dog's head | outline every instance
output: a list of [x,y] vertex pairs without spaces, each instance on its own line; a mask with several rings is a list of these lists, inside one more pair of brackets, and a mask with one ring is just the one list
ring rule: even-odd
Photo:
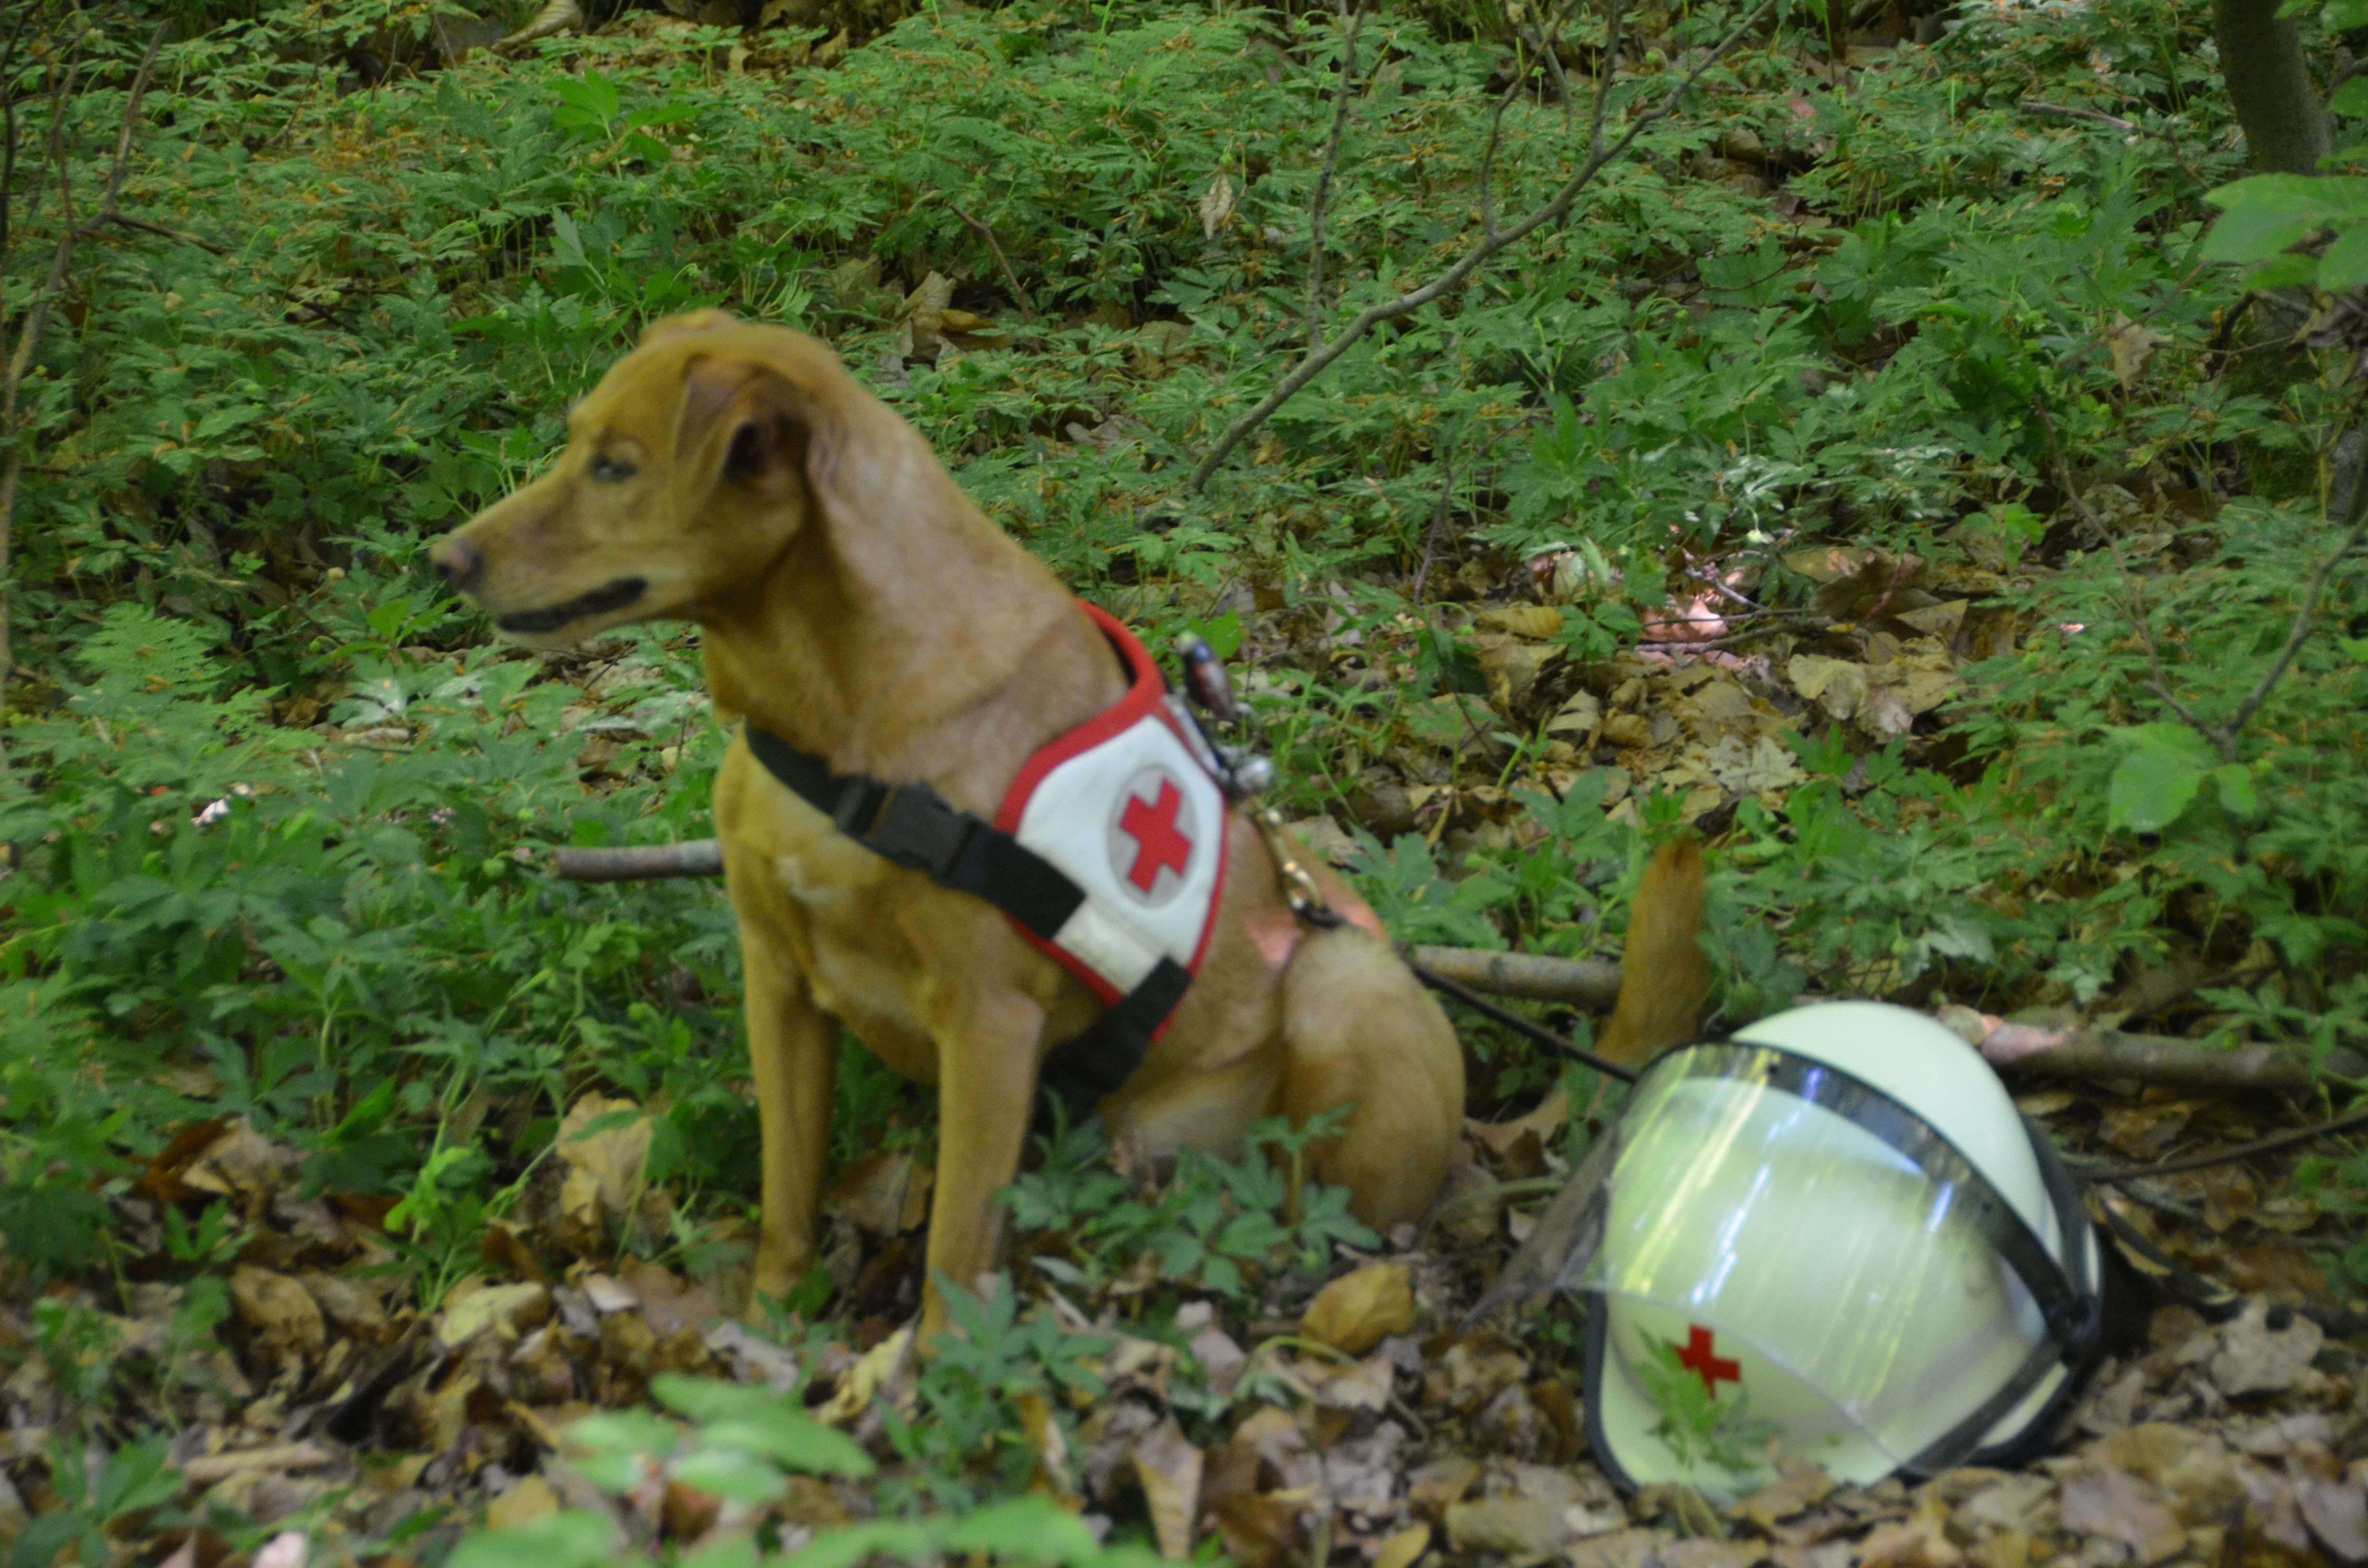
[[669,617],[690,619],[757,584],[818,510],[844,502],[846,454],[908,436],[894,415],[860,391],[824,346],[787,329],[744,324],[717,310],[655,322],[570,415],[570,443],[551,472],[484,511],[433,547],[431,563],[505,633],[535,646],[562,646],[624,623]]

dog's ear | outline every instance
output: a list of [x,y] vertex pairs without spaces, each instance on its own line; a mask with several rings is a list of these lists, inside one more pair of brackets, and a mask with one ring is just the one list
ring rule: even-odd
[[694,359],[686,369],[675,444],[678,460],[689,465],[702,483],[712,478],[771,493],[802,482],[809,445],[812,400],[802,395],[778,369],[757,361],[717,357]]
[[685,334],[723,329],[740,324],[735,317],[726,311],[710,308],[657,319],[647,324],[638,340],[638,346],[645,347],[666,338]]
[[872,565],[883,573],[899,569],[914,538],[910,526],[954,529],[980,548],[993,549],[1001,537],[970,505],[918,434],[853,380],[826,347],[790,333],[759,333],[745,326],[712,354],[695,354],[685,366],[676,450],[688,485],[746,485],[761,494],[785,496],[800,488],[845,552],[883,551]]

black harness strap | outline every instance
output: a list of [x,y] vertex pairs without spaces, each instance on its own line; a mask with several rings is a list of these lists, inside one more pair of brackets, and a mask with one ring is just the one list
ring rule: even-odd
[[752,724],[744,728],[751,751],[776,778],[833,820],[837,829],[895,864],[921,872],[941,886],[984,898],[1048,943],[1083,903],[1085,894],[1064,874],[988,822],[954,807],[926,784],[892,785],[871,777],[838,775],[819,756],[804,753]]
[[[743,728],[752,754],[780,782],[829,817],[839,831],[896,865],[920,872],[940,886],[984,899],[1048,944],[1085,901],[1085,893],[1064,873],[988,821],[953,806],[926,784],[891,784],[868,776],[837,774],[824,758],[799,750],[752,723]],[[1079,1120],[1130,1077],[1190,983],[1191,971],[1164,957],[1147,976],[1085,1030],[1050,1053],[1040,1072],[1040,1085],[1062,1099]]]

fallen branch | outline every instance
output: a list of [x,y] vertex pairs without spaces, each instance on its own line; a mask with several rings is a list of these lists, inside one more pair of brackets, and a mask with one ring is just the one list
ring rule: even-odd
[[[1978,1048],[1986,1060],[2003,1074],[2058,1076],[2093,1081],[2123,1079],[2192,1090],[2281,1093],[2307,1092],[2320,1081],[2306,1060],[2286,1046],[2259,1043],[2224,1049],[2201,1040],[2100,1028],[2046,1028],[2006,1022],[1964,1007],[1943,1007],[1939,1019]],[[1609,960],[1571,960],[1539,954],[1423,946],[1410,949],[1414,962],[1436,975],[1474,992],[1603,1012],[1616,1003],[1622,966]],[[565,881],[606,882],[721,875],[722,858],[716,840],[705,839],[666,845],[613,848],[562,848],[553,853],[553,873]],[[2352,1075],[2366,1067],[2340,1052],[2327,1067],[2340,1075]]]
[[1660,103],[1636,119],[1611,148],[1600,146],[1600,131],[1613,74],[1608,62],[1597,97],[1598,143],[1587,162],[1550,199],[1508,229],[1490,231],[1443,274],[1423,287],[1369,307],[1358,314],[1328,343],[1314,350],[1254,408],[1230,425],[1195,467],[1183,489],[1197,494],[1232,450],[1377,324],[1417,312],[1467,281],[1484,264],[1539,229],[1565,218],[1581,192],[1607,165],[1622,155],[1645,129],[1670,114],[1707,71],[1773,9],[1775,0],[1768,0],[1740,21]]
[[1612,1006],[1620,987],[1621,965],[1603,960],[1573,960],[1543,955],[1419,946],[1413,950],[1417,961],[1437,974],[1477,991],[1600,1010]]
[[2287,1047],[2268,1042],[2220,1048],[2201,1040],[2131,1033],[2107,1028],[2050,1028],[2004,1022],[1966,1008],[1943,1008],[1941,1020],[1975,1044],[1987,1062],[2003,1074],[2073,1077],[2090,1081],[2122,1079],[2192,1090],[2294,1093],[2310,1090],[2319,1079],[2306,1060]]
[[612,848],[559,848],[553,854],[553,872],[560,879],[588,882],[604,882],[655,880],[682,877],[712,877],[723,874],[723,863],[718,840],[705,839],[666,845]]
[[2138,134],[2143,128],[2132,121],[2093,109],[2024,99],[2019,106],[2028,112],[2052,118],[2078,120],[2103,125],[2127,134]]

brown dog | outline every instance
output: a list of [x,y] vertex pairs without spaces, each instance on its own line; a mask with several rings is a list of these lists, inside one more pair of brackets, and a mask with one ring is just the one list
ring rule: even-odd
[[[627,622],[674,617],[700,624],[710,687],[720,715],[744,719],[846,774],[927,784],[959,809],[990,817],[1030,753],[1115,704],[1128,685],[1110,646],[1053,575],[970,506],[920,437],[810,337],[706,312],[655,323],[571,415],[571,443],[554,469],[438,543],[433,563],[505,631],[534,645],[563,645]],[[747,1025],[764,1153],[757,1290],[786,1294],[814,1259],[840,1023],[897,1073],[941,1090],[940,1154],[926,1261],[968,1289],[996,1264],[999,1227],[996,1194],[1016,1174],[1042,1060],[1102,1012],[1096,997],[987,903],[881,858],[768,772],[735,736],[715,784],[714,813],[743,946]],[[1301,934],[1258,833],[1231,832],[1215,926],[1198,974],[1147,1057],[1100,1108],[1116,1132],[1150,1154],[1236,1147],[1252,1121],[1354,1106],[1342,1134],[1314,1151],[1313,1175],[1349,1189],[1357,1216],[1380,1228],[1418,1217],[1434,1201],[1463,1125],[1463,1062],[1449,1023],[1343,884],[1318,869],[1326,896],[1360,926]],[[1669,950],[1633,970],[1688,986],[1700,972],[1700,861],[1691,858],[1664,875]],[[1622,1048],[1639,1056],[1690,1031],[1707,976],[1685,997],[1640,1012]],[[923,1340],[944,1324],[933,1284],[923,1314]]]

